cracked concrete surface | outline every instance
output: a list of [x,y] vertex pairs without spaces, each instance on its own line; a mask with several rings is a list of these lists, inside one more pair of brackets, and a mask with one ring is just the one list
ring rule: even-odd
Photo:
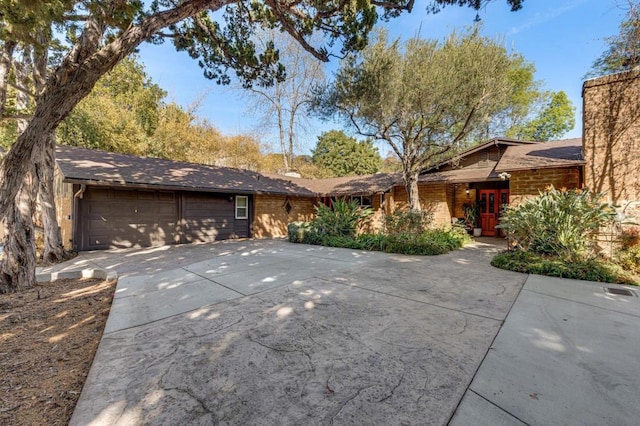
[[[106,267],[117,262],[122,268],[118,300],[128,300],[154,314],[141,323],[122,323],[104,335],[71,425],[132,424],[227,424],[231,425],[300,424],[398,424],[445,424],[453,414],[527,276],[491,268],[487,262],[498,247],[480,242],[454,253],[435,257],[401,256],[289,244],[281,241],[212,244],[187,248],[193,262],[182,262],[183,254],[174,249],[178,262],[148,250],[146,260],[135,251],[87,256],[79,261],[90,261]],[[186,301],[182,307],[166,308],[159,296],[171,288],[171,298]],[[214,297],[218,290],[225,296],[211,303],[206,295],[196,309],[192,307],[199,293]],[[137,272],[126,256],[133,255],[147,274]],[[133,308],[115,304],[111,316],[119,315],[118,310]]]

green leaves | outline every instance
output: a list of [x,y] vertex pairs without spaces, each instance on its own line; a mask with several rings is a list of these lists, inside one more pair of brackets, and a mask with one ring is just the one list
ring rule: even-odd
[[377,149],[370,140],[364,141],[358,141],[354,138],[347,136],[344,132],[333,130],[323,133],[318,137],[318,141],[314,150],[312,150],[312,160],[315,165],[330,170],[336,177],[341,176],[362,175],[375,173],[380,169],[382,161]]
[[313,225],[322,236],[331,236],[354,237],[357,229],[360,225],[370,218],[373,213],[372,208],[362,208],[356,200],[348,201],[341,199],[334,201],[331,207],[321,203],[315,207],[316,217],[313,222]]
[[640,2],[637,0],[629,0],[629,7],[625,19],[620,25],[619,33],[607,39],[608,47],[606,51],[598,58],[594,61],[591,71],[586,75],[589,77],[596,77],[602,75],[624,71],[632,68],[640,63]]
[[537,117],[522,125],[516,126],[509,131],[508,136],[526,140],[539,141],[547,141],[559,138],[575,126],[575,109],[564,91],[560,91],[551,94],[548,101],[540,111]]
[[612,222],[615,217],[615,212],[610,205],[599,201],[601,197],[593,194],[586,190],[559,190],[552,187],[535,198],[526,200],[518,206],[506,206],[499,227],[503,229],[508,238],[514,241],[520,248],[539,254],[551,254],[566,258],[580,258],[594,256],[597,251],[597,234],[600,228]]

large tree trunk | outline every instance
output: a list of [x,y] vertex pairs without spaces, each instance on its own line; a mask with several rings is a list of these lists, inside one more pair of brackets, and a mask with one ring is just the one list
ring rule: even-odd
[[[57,220],[54,193],[55,145],[55,131],[45,136],[42,153],[35,163],[35,170],[38,181],[37,210],[41,217],[44,235],[42,258],[43,262],[48,264],[61,262],[64,257],[64,249],[60,230]],[[46,87],[46,80],[48,56],[48,50],[44,47],[50,44],[50,30],[40,29],[37,34],[38,38],[38,47],[34,51],[33,79],[35,83],[36,93],[42,93]]]
[[58,224],[56,214],[56,208],[54,196],[54,184],[55,150],[55,134],[50,134],[46,139],[42,154],[36,164],[36,172],[38,180],[38,196],[37,196],[39,211],[42,218],[42,223],[44,230],[44,242],[42,259],[45,264],[59,263],[64,257],[64,250],[61,233]]
[[417,172],[409,172],[404,174],[404,182],[410,209],[413,212],[421,212],[421,205],[419,195],[419,189],[418,185],[419,173]]
[[[37,192],[37,181],[34,163],[39,162],[40,153],[36,153],[33,157],[28,171],[16,196],[12,208],[4,221],[4,240],[3,244],[4,258],[0,267],[0,292],[4,293],[32,287],[36,282],[35,274],[36,262],[36,250],[34,226],[33,222],[34,202]],[[16,62],[14,67],[16,78],[16,83],[25,90],[17,92],[16,99],[16,106],[19,111],[26,111],[29,106],[29,98],[27,93],[30,81],[29,77],[31,70],[31,51],[28,46],[24,48],[22,61]],[[22,132],[27,128],[28,124],[26,120],[18,120],[18,131]]]
[[35,196],[37,183],[33,173],[29,172],[25,178],[15,200],[13,207],[5,218],[4,225],[5,238],[3,244],[4,258],[0,267],[0,293],[8,293],[30,288],[36,284],[36,250],[34,226],[32,221],[33,207],[33,200]]
[[81,37],[48,79],[44,91],[38,95],[34,113],[26,129],[20,135],[0,164],[0,217],[6,220],[9,235],[13,233],[11,223],[24,230],[24,234],[16,237],[22,239],[9,247],[10,255],[6,257],[0,279],[1,286],[16,289],[35,282],[35,252],[30,252],[33,240],[31,210],[28,217],[20,218],[17,214],[23,215],[30,206],[24,203],[23,195],[33,197],[36,193],[18,195],[25,180],[30,181],[25,187],[32,191],[35,183],[33,176],[28,176],[32,168],[32,160],[42,153],[33,151],[42,149],[48,135],[53,134],[58,126],[81,100],[90,93],[98,79],[141,44],[163,28],[206,10],[217,11],[232,0],[185,0],[172,9],[147,16],[137,25],[131,25],[120,35],[101,48],[104,28],[92,18],[87,20]]

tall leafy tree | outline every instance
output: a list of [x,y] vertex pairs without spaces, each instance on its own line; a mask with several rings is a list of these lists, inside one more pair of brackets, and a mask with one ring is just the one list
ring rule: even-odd
[[[249,86],[256,84],[269,85],[284,75],[277,50],[271,46],[259,52],[251,37],[260,28],[277,28],[287,33],[319,60],[328,60],[331,46],[339,44],[342,55],[362,49],[368,42],[367,35],[377,20],[380,9],[386,18],[394,16],[413,7],[413,0],[365,0],[356,2],[260,0],[154,0],[150,2],[113,0],[59,0],[55,2],[11,1],[0,1],[0,22],[2,29],[17,27],[24,17],[41,17],[40,10],[34,13],[32,9],[56,6],[51,19],[46,18],[43,25],[49,30],[54,22],[65,28],[68,40],[61,59],[49,72],[44,86],[38,94],[29,123],[16,140],[0,165],[0,217],[5,218],[16,205],[16,197],[22,185],[34,185],[25,181],[35,153],[39,150],[52,152],[54,147],[47,140],[81,100],[89,94],[100,77],[133,52],[144,41],[158,42],[166,36],[171,38],[178,49],[186,51],[205,68],[205,75],[221,83],[228,83],[230,69]],[[1,275],[3,292],[33,284],[36,275],[29,274],[28,282],[12,273]],[[321,45],[310,43],[310,36],[318,31],[325,36]],[[456,0],[460,4],[478,7],[478,0]],[[26,25],[27,35],[37,39],[29,30],[42,28],[39,21],[37,25]],[[514,10],[521,6],[522,0],[506,0]],[[434,0],[436,4],[449,4],[450,0]],[[10,40],[24,39],[28,38],[21,35]]]
[[546,141],[559,138],[575,126],[575,109],[564,91],[560,91],[550,95],[549,101],[543,105],[537,116],[522,125],[516,125],[509,130],[506,135],[512,137],[519,139],[538,141]]
[[343,131],[331,130],[320,135],[316,145],[312,152],[312,159],[313,163],[322,168],[328,169],[332,171],[333,175],[337,177],[341,176],[362,175],[375,173],[380,169],[382,161],[377,148],[373,144],[372,140],[359,141],[352,137],[347,136]]
[[590,71],[587,76],[592,77],[624,71],[632,68],[640,64],[640,2],[637,0],[627,0],[627,10],[625,19],[621,22],[618,34],[607,39],[608,48],[594,62]]
[[99,79],[91,93],[81,101],[70,115],[58,128],[58,141],[63,144],[130,154],[144,155],[148,153],[151,139],[159,124],[159,116],[163,107],[162,101],[167,93],[150,79],[141,65],[134,56],[123,60],[112,70]]
[[475,28],[463,35],[453,34],[443,42],[414,38],[402,45],[399,41],[390,42],[382,31],[377,40],[358,55],[351,55],[344,61],[333,82],[320,96],[317,106],[324,115],[340,115],[361,135],[386,142],[402,161],[403,177],[411,210],[421,211],[418,189],[418,174],[426,167],[459,149],[470,134],[486,125],[494,114],[503,108],[512,91],[508,73],[515,58],[498,42],[481,36]]

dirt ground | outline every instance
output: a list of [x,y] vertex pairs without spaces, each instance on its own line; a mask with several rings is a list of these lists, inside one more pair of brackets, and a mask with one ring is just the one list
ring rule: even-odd
[[112,302],[116,283],[92,279],[88,280],[64,280],[41,284],[25,292],[0,295],[0,424],[23,425],[67,425],[85,381],[100,340]]

